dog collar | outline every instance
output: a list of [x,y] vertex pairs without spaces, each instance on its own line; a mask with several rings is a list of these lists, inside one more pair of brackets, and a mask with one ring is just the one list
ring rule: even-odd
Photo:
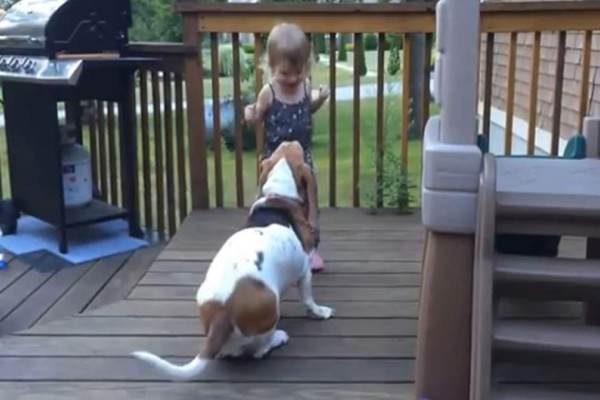
[[288,197],[275,194],[268,194],[263,197],[263,198],[267,200],[272,199],[277,199],[277,198],[295,202],[301,204],[303,204],[303,201],[301,200]]

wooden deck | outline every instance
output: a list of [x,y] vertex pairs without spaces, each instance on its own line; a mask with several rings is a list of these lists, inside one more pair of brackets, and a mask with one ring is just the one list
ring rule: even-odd
[[[123,400],[127,399],[296,400],[318,399],[345,400],[413,400],[413,370],[416,336],[421,259],[424,233],[418,216],[368,215],[362,210],[329,210],[322,211],[322,253],[327,264],[326,271],[314,277],[316,301],[337,308],[336,318],[326,321],[315,321],[305,318],[294,290],[283,298],[281,326],[292,335],[289,344],[274,352],[266,361],[216,362],[206,370],[201,382],[175,383],[159,381],[154,374],[128,355],[131,350],[145,349],[177,361],[188,360],[197,353],[202,341],[194,298],[196,290],[210,260],[224,240],[245,221],[244,211],[220,210],[193,213],[138,283],[123,301],[86,311],[78,316],[37,325],[32,328],[0,339],[0,391],[5,399],[49,399]],[[547,312],[549,318],[576,319],[580,311],[578,304],[564,304],[550,312],[533,304],[528,306],[506,304],[501,307],[502,313],[522,318]],[[579,242],[566,240],[569,253],[580,253],[582,249]],[[507,370],[505,376],[521,377],[528,371],[525,367],[515,371]]]

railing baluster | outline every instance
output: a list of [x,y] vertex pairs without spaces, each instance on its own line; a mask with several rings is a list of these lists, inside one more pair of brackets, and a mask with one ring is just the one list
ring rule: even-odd
[[165,137],[166,191],[167,213],[167,219],[168,231],[170,238],[174,235],[176,230],[175,193],[173,149],[173,121],[172,86],[171,71],[167,70],[163,70],[163,88],[164,94],[163,99],[164,109]]
[[214,168],[215,178],[215,202],[217,208],[223,208],[223,175],[222,166],[221,143],[222,142],[221,135],[220,103],[219,56],[219,42],[217,33],[210,33],[211,62],[212,90],[213,130],[213,134],[212,138],[213,146]]
[[483,116],[482,129],[483,135],[488,138],[490,137],[491,123],[491,113],[492,93],[493,79],[494,57],[494,51],[495,37],[494,33],[487,33],[486,38],[485,72],[483,102]]
[[95,109],[96,111],[95,105],[93,101],[87,103],[88,107],[86,109],[85,113],[87,117],[88,126],[89,142],[89,147],[91,162],[92,183],[94,187],[98,188],[99,183],[98,180],[98,143],[96,124]]
[[383,207],[383,186],[382,188],[383,176],[384,134],[384,87],[385,41],[385,34],[379,32],[377,44],[377,69],[376,100],[376,128],[375,177],[376,186],[375,197],[375,203],[378,208]]
[[183,99],[183,78],[182,73],[178,72],[175,75],[175,107],[176,141],[178,185],[179,215],[179,220],[181,223],[188,214],[187,197],[187,186],[186,151],[185,153],[186,146],[184,122]]
[[402,77],[402,128],[400,140],[401,140],[401,168],[403,173],[408,172],[408,150],[410,117],[410,105],[411,95],[410,91],[411,65],[411,50],[412,42],[410,34],[404,34],[403,39]]
[[359,54],[362,52],[362,33],[354,33],[353,49],[353,141],[352,176],[352,207],[360,207],[360,190],[359,186],[360,176],[360,138],[361,134],[360,109],[361,102],[360,89],[361,82],[360,75],[360,69],[361,67]]
[[[254,33],[254,71],[255,93],[257,97],[262,88],[263,84],[262,56],[264,52],[261,33]],[[257,166],[256,175],[256,182],[258,182],[259,172],[259,162],[264,145],[264,130],[263,124],[254,124],[256,147]]]
[[155,176],[156,198],[156,213],[157,229],[159,237],[163,236],[165,232],[165,216],[164,197],[165,193],[164,188],[164,179],[163,148],[161,108],[160,106],[161,100],[158,71],[152,69],[151,74],[152,100],[153,106],[153,117],[154,127],[153,131],[154,137]]
[[141,113],[140,117],[141,121],[141,137],[143,186],[144,212],[144,223],[147,233],[152,230],[154,226],[154,222],[152,210],[153,186],[151,182],[150,144],[149,121],[149,114],[148,109],[149,105],[148,88],[148,72],[143,69],[140,73],[140,103]]
[[107,166],[106,143],[106,136],[104,106],[104,101],[96,101],[96,112],[98,124],[98,130],[99,144],[98,148],[100,165],[99,164],[100,178],[100,192],[104,201],[108,200],[108,187]]
[[592,49],[593,31],[586,31],[585,33],[583,46],[582,65],[581,83],[580,94],[579,117],[578,129],[579,133],[583,133],[583,121],[587,113],[589,99],[590,71],[591,57]]
[[110,200],[112,204],[119,205],[119,196],[118,189],[120,177],[117,161],[118,147],[117,148],[115,127],[116,125],[114,108],[115,104],[112,102],[107,102],[107,110],[108,144],[108,153],[110,172]]
[[560,129],[562,105],[562,98],[565,61],[566,45],[566,31],[560,31],[558,37],[558,42],[556,66],[555,79],[554,103],[552,125],[551,150],[551,155],[555,156],[558,155],[560,134]]
[[535,146],[537,119],[537,114],[538,92],[540,58],[541,36],[541,32],[535,32],[534,37],[534,41],[532,49],[531,78],[529,112],[528,130],[527,147],[527,155],[534,155]]
[[423,80],[421,89],[423,90],[421,98],[422,99],[420,129],[421,127],[421,137],[423,136],[426,124],[430,116],[431,93],[430,92],[431,68],[431,56],[433,44],[433,34],[427,33],[425,36],[425,49],[423,63],[424,61],[423,70],[424,68]]
[[506,112],[504,144],[504,151],[506,155],[512,154],[513,125],[514,109],[515,82],[516,74],[517,41],[517,32],[511,32],[510,37],[508,71],[507,91],[506,108]]
[[337,156],[336,113],[336,82],[337,72],[336,61],[337,63],[336,54],[337,44],[336,33],[329,33],[329,87],[330,91],[329,108],[329,207],[336,207],[337,201],[337,179],[337,161],[336,154]]
[[234,131],[235,153],[235,166],[236,188],[236,203],[239,208],[244,207],[244,184],[243,167],[242,132],[241,122],[242,116],[241,93],[241,81],[240,58],[240,45],[238,33],[233,33],[232,36],[233,86],[234,108]]

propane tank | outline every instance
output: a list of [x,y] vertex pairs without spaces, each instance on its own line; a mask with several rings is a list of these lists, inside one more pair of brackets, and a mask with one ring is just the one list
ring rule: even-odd
[[92,200],[92,189],[91,160],[89,152],[81,145],[77,143],[74,134],[75,128],[71,125],[61,126],[62,162],[63,190],[65,207],[70,208],[80,207],[89,204]]

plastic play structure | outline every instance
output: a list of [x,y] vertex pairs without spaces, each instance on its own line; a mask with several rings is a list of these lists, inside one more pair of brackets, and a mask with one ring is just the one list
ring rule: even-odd
[[[435,74],[435,97],[441,108],[441,114],[429,120],[425,129],[422,195],[422,221],[427,231],[423,263],[415,379],[417,398],[432,400],[486,400],[567,399],[572,400],[600,398],[599,393],[579,393],[573,388],[560,390],[547,385],[520,385],[508,383],[521,365],[524,372],[569,367],[574,375],[600,364],[600,330],[588,324],[599,323],[593,311],[598,310],[600,295],[600,265],[597,260],[557,258],[560,236],[600,237],[600,176],[599,144],[600,118],[586,118],[584,132],[571,139],[562,157],[495,156],[486,152],[485,138],[478,137],[476,115],[480,0],[441,0],[437,6],[437,52]],[[504,319],[499,316],[498,303],[504,299],[583,302],[587,306],[586,325],[564,325],[556,321]],[[593,252],[588,240],[587,258],[600,258],[600,248]],[[563,378],[562,372],[554,372],[554,381]],[[523,371],[517,379],[528,378]]]

